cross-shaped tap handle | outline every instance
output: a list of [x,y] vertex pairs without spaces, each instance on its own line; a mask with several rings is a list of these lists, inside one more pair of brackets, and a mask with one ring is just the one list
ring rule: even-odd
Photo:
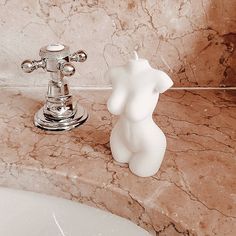
[[59,44],[51,44],[49,45],[41,48],[39,54],[41,58],[41,60],[26,60],[22,62],[21,67],[24,72],[29,73],[39,68],[42,68],[49,72],[56,72],[60,71],[63,76],[72,76],[75,72],[75,68],[71,61],[80,62],[84,62],[87,58],[87,54],[82,50],[80,50],[72,54],[70,54],[69,47],[65,45]]

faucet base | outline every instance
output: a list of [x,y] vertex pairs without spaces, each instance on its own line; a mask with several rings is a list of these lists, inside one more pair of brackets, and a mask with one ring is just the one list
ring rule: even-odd
[[56,120],[52,119],[44,114],[44,107],[43,107],[35,114],[34,121],[35,126],[45,130],[55,131],[59,131],[70,130],[74,128],[83,124],[88,118],[88,114],[86,110],[82,107],[77,105],[77,108],[75,113],[72,117]]

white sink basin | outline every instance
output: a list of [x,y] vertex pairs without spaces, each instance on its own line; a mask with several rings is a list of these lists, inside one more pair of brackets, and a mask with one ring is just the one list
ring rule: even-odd
[[63,199],[25,191],[21,191],[5,188],[0,188],[0,235],[3,236],[119,236],[151,236],[146,231],[133,223],[125,219],[104,211],[78,203]]

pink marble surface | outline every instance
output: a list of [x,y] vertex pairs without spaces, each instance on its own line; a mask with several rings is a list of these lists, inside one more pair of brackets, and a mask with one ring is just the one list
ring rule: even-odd
[[109,147],[109,137],[111,126],[116,120],[107,112],[105,103],[110,91],[75,91],[76,96],[85,107],[89,110],[90,118],[84,126],[69,132],[60,132],[56,133],[43,131],[35,127],[32,122],[33,115],[41,105],[45,90],[31,89],[20,90],[6,89],[1,89],[0,104],[0,185],[50,194],[82,202],[111,212],[129,219],[150,231],[152,235],[167,236],[187,235],[210,236],[236,236],[236,161],[235,157],[236,137],[235,133],[236,125],[236,91],[189,90],[171,91],[161,95],[155,119],[166,134],[168,139],[168,149],[161,168],[157,175],[149,178],[140,178],[133,175],[125,165],[119,165],[113,162]]
[[39,0],[35,1],[23,0],[0,0],[0,84],[7,86],[39,86],[47,84],[44,74],[39,70],[29,77],[25,76],[19,67],[24,58],[37,59],[40,47],[52,42],[60,42],[70,45],[72,51],[83,48],[88,54],[88,60],[85,64],[78,66],[77,75],[81,80],[72,79],[72,85],[77,86],[108,86],[109,82],[104,77],[104,73],[109,66],[122,64],[128,59],[133,50],[137,50],[140,56],[147,58],[155,68],[163,69],[172,77],[176,86],[236,86],[235,72],[236,60],[236,12],[236,0],[118,0]]

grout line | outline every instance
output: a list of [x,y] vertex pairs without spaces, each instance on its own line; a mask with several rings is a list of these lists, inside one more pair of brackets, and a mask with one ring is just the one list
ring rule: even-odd
[[[236,90],[236,87],[172,87],[174,88],[170,88],[169,90]],[[75,87],[71,86],[70,88],[73,90],[110,90],[113,88],[110,86],[103,87],[87,86]],[[0,86],[0,90],[1,88],[18,89],[33,89],[48,88],[46,87],[48,86],[27,87],[29,86]]]
[[[172,87],[174,88],[170,88],[169,90],[236,90],[236,87]],[[110,90],[113,88],[109,86],[105,87],[94,87],[90,86],[92,87],[71,87],[72,89],[77,90]]]
[[174,88],[170,88],[170,90],[236,90],[236,87],[172,87]]
[[[236,90],[236,87],[172,87],[174,88],[170,88],[169,90]],[[88,87],[71,87],[72,89],[77,90],[77,89],[80,90],[111,90],[112,88],[111,86],[103,87],[94,87],[90,86]]]

